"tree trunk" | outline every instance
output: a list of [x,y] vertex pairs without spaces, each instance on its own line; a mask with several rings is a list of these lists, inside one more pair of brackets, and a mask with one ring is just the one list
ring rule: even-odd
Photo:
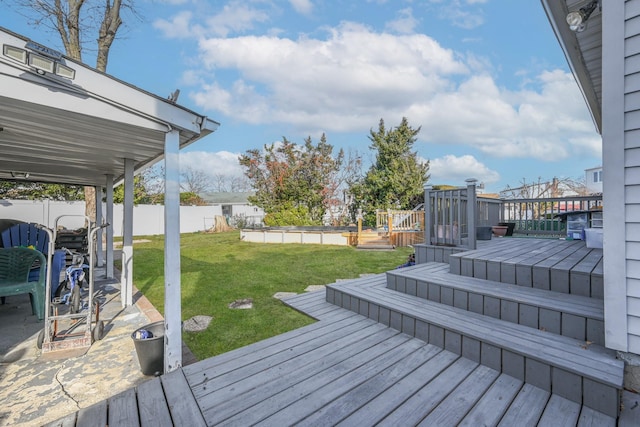
[[85,206],[85,215],[89,218],[92,223],[95,223],[96,219],[96,208],[95,191],[95,187],[89,186],[84,186]]
[[110,5],[110,0],[106,0],[104,15],[99,31],[99,34],[97,42],[98,46],[98,52],[96,62],[96,69],[102,72],[105,72],[107,67],[109,51],[114,40],[118,29],[122,22],[120,15],[120,11],[122,4],[122,0],[114,0],[112,5]]

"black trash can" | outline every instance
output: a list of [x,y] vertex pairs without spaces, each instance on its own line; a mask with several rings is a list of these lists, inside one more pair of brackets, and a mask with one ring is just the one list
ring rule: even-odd
[[164,370],[164,321],[160,321],[142,327],[133,332],[131,336],[133,340],[139,363],[143,374],[148,376],[155,375],[161,375]]

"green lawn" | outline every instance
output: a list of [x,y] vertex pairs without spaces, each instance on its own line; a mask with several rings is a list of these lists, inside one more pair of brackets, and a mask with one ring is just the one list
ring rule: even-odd
[[[272,296],[278,292],[293,292],[302,293],[307,286],[329,284],[338,279],[354,278],[363,273],[379,273],[392,269],[405,262],[411,248],[400,248],[393,251],[360,251],[351,247],[320,245],[280,244],[261,244],[240,241],[238,231],[217,234],[197,233],[181,235],[181,256],[182,317],[183,321],[195,315],[211,315],[214,319],[206,331],[198,333],[183,333],[183,340],[200,360],[312,323],[312,319],[287,307]],[[164,311],[163,236],[152,236],[149,243],[137,243],[134,248],[134,283],[160,312]],[[255,304],[253,310],[231,310],[226,305],[240,298],[252,298]]]

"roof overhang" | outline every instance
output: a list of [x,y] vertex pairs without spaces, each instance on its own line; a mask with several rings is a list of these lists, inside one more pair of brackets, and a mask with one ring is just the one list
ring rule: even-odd
[[[197,114],[168,100],[151,94],[108,75],[62,56],[56,60],[75,71],[75,77],[71,79],[40,71],[3,54],[0,49],[0,179],[13,179],[28,176],[28,181],[34,181],[96,186],[104,186],[108,174],[117,182],[124,176],[124,159],[133,159],[136,172],[162,158],[164,153],[165,135],[170,131],[178,129],[181,149],[216,130],[219,124],[205,116]],[[27,39],[0,27],[0,47],[8,45],[29,51],[33,44]]]
[[597,130],[601,134],[602,118],[601,98],[602,78],[602,16],[599,6],[588,19],[586,29],[581,32],[575,32],[570,29],[566,21],[567,14],[571,11],[575,11],[588,4],[592,0],[540,0],[543,6],[553,29],[590,111]]

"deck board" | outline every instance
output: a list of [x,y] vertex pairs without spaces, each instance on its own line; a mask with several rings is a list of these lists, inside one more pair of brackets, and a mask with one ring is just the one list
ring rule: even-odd
[[[442,349],[431,345],[427,345],[418,349],[400,362],[393,365],[343,394],[323,404],[323,406],[302,420],[296,423],[299,427],[305,426],[334,425],[360,408],[376,397],[380,396],[400,381],[410,375],[420,375],[419,368],[431,361],[430,369],[439,371],[434,361],[442,359],[445,364],[441,363],[441,366],[448,366],[447,360],[453,360],[458,357],[450,353],[444,355]],[[316,392],[311,394],[309,398],[315,398]]]
[[93,405],[87,408],[84,408],[78,411],[76,423],[76,427],[104,427],[107,423],[107,402],[108,401],[104,400]]
[[278,366],[270,367],[271,372],[276,371],[281,374],[276,378],[260,373],[251,378],[245,379],[241,382],[233,382],[227,386],[205,396],[200,399],[201,404],[206,407],[205,415],[210,423],[220,422],[240,412],[248,407],[259,403],[269,396],[283,391],[296,384],[321,373],[330,368],[352,357],[356,357],[362,353],[391,340],[395,342],[402,342],[402,338],[393,338],[398,335],[397,331],[385,330],[378,328],[367,328],[370,330],[336,343],[343,346],[340,354],[334,354],[336,348],[342,348],[330,344],[320,347],[311,354],[294,358]]
[[[262,386],[253,390],[249,395],[234,396],[234,399],[225,399],[219,402],[219,407],[205,410],[205,415],[210,423],[217,423],[223,421],[241,425],[248,425],[259,421],[287,407],[297,399],[317,388],[337,379],[356,368],[361,364],[384,358],[386,354],[396,350],[406,343],[408,337],[397,334],[380,341],[376,339],[365,340],[348,349],[345,354],[334,357],[328,356],[309,365],[309,370],[295,371],[289,375],[285,375],[286,370],[274,370],[262,373]],[[414,343],[410,349],[417,348]],[[231,414],[231,418],[224,418]]]
[[416,369],[411,375],[407,375],[382,393],[362,405],[355,411],[351,410],[349,415],[343,418],[336,425],[348,426],[361,425],[373,425],[379,422],[389,413],[404,405],[402,404],[416,393],[423,387],[432,381],[445,371],[460,358],[459,356],[447,351],[442,351]]
[[[421,348],[425,347],[424,343],[418,341],[410,340],[401,345],[391,348],[383,354],[373,357],[364,353],[358,358],[352,358],[339,365],[335,365],[322,376],[316,376],[287,390],[286,396],[278,396],[277,400],[280,405],[284,402],[293,401],[284,409],[263,420],[261,424],[266,426],[273,425],[284,425],[288,423],[295,423],[306,417],[334,399],[351,390],[369,379],[378,375],[394,365],[403,364],[406,359]],[[264,402],[271,406],[274,402]]]
[[460,358],[434,379],[423,387],[406,401],[399,407],[382,420],[378,425],[383,426],[416,425],[435,408],[461,383],[470,375],[479,364],[468,359]]
[[418,424],[423,427],[438,425],[457,425],[495,381],[500,376],[499,372],[488,367],[480,365],[445,399]]
[[[208,370],[202,374],[195,375],[189,374],[187,377],[197,397],[202,399],[220,389],[244,379],[251,379],[266,369],[277,366],[285,362],[289,362],[293,359],[303,357],[308,353],[321,347],[335,347],[345,342],[345,337],[354,338],[353,335],[359,333],[363,335],[368,333],[365,325],[376,326],[367,319],[360,317],[355,319],[352,323],[342,325],[331,333],[324,333],[318,336],[305,337],[293,343],[288,342],[283,345],[277,345],[263,351],[262,355],[248,354],[226,364],[217,366],[213,369]],[[240,371],[236,368],[239,364],[243,367]]]
[[491,426],[497,424],[507,410],[517,394],[523,386],[523,382],[515,378],[505,374],[501,374],[477,403],[461,421],[459,427]]
[[141,427],[169,427],[173,426],[168,406],[162,387],[160,378],[156,377],[137,386],[137,393],[140,422]]
[[[131,409],[137,406],[141,426],[190,425],[295,425],[306,426],[331,425],[486,425],[517,426],[553,425],[606,426],[615,425],[615,419],[525,382],[525,368],[521,354],[509,353],[494,361],[512,367],[502,373],[478,362],[495,357],[495,346],[465,337],[465,329],[477,331],[490,338],[496,334],[492,318],[485,325],[474,312],[462,322],[458,330],[447,330],[443,327],[459,309],[402,295],[387,288],[387,277],[426,273],[449,278],[449,265],[432,263],[332,284],[323,292],[310,292],[283,299],[284,303],[318,320],[310,325],[179,369],[63,419],[53,425],[119,425],[136,425],[137,418]],[[601,277],[602,261],[596,252],[578,252],[585,242],[539,242],[536,250],[535,239],[493,239],[497,242],[480,242],[478,250],[455,255],[473,269],[474,259],[496,260],[505,265],[505,274],[510,275],[513,265],[517,282],[519,268],[530,269],[532,280],[535,267],[545,263],[561,272],[565,267],[575,275],[584,275],[591,267],[591,281]],[[547,357],[569,359],[566,363],[568,371],[589,371],[592,376],[610,377],[620,367],[616,360],[592,370],[585,354],[600,351],[595,348],[578,348],[568,356],[566,351],[554,348],[566,339],[539,330],[532,339],[523,337],[520,324],[499,333],[500,339],[519,343],[526,351]],[[397,281],[397,287],[429,297],[431,291],[459,306],[463,303],[460,293],[421,286],[411,281]],[[418,316],[428,310],[437,318],[436,326],[427,326]],[[553,304],[563,305],[563,299],[551,296]],[[425,343],[428,337],[440,342],[439,346]],[[635,414],[628,411],[626,416],[635,424]],[[598,307],[585,301],[585,310],[592,306],[599,314]],[[420,340],[400,331],[426,339]],[[466,305],[474,304],[468,297]],[[526,304],[516,299],[515,304]]]
[[[564,346],[567,342],[566,337],[562,337],[540,331],[528,331],[530,336],[523,336],[523,326],[494,319],[489,319],[475,313],[467,312],[463,313],[454,307],[444,306],[427,301],[416,301],[380,287],[371,287],[365,291],[356,288],[349,291],[364,298],[370,298],[374,295],[378,295],[380,301],[385,301],[394,307],[394,310],[401,310],[415,316],[420,317],[425,312],[429,312],[431,319],[443,327],[452,323],[454,317],[456,324],[455,328],[461,333],[484,333],[488,341],[500,346],[504,342],[518,343],[520,348],[525,349],[532,354],[551,358],[572,371],[587,373],[586,375],[606,382],[615,381],[614,387],[620,381],[617,377],[620,362],[613,360],[601,360],[602,364],[597,367],[592,366],[594,358],[599,359],[596,352],[596,347],[589,347],[590,352],[582,348],[582,343],[576,341],[571,357],[567,357],[567,350]],[[492,323],[498,325],[501,332],[497,333]],[[560,344],[562,348],[555,345]]]
[[136,427],[140,426],[139,420],[138,409],[136,401],[136,396],[135,389],[131,388],[108,399],[108,423],[110,427]]
[[161,380],[163,388],[174,425],[179,426],[202,427],[206,426],[204,419],[199,406],[182,370],[183,369],[179,369],[161,376]]
[[581,406],[577,403],[571,401],[556,395],[552,395],[546,407],[538,424],[540,426],[555,426],[559,427],[566,426],[576,426],[580,413]]

